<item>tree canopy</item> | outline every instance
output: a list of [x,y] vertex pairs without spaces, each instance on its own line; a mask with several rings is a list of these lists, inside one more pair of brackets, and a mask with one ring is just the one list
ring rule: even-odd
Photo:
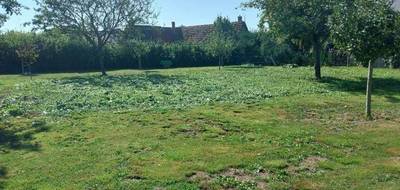
[[1,13],[0,14],[0,26],[2,26],[7,20],[9,15],[18,14],[20,13],[21,5],[17,0],[0,0],[0,6],[2,9]]
[[219,61],[219,68],[220,70],[223,65],[224,59],[225,59],[230,56],[235,48],[235,44],[234,37],[235,33],[232,24],[229,20],[228,18],[220,17],[218,17],[214,23],[214,31],[208,38],[206,43],[206,47],[209,54],[215,57],[218,57]]
[[392,0],[343,0],[343,2],[336,4],[335,12],[331,20],[330,24],[332,32],[332,37],[337,47],[350,52],[360,61],[367,62],[373,60],[373,61],[380,57],[384,57],[388,55],[395,44],[395,37],[397,36],[396,17],[395,11],[391,8],[392,4]]
[[66,31],[81,35],[94,47],[98,55],[98,60],[103,75],[106,75],[103,59],[101,56],[105,45],[110,41],[110,39],[122,30],[129,24],[146,23],[153,14],[152,4],[154,0],[37,0],[39,7],[36,11],[40,12],[34,17],[33,24],[39,29],[59,28],[63,31]]
[[290,2],[281,0],[252,0],[244,5],[262,10],[262,17],[260,23],[261,28],[267,24],[270,31],[280,35],[285,38],[292,40],[297,40],[299,44],[307,43],[312,44],[315,57],[315,75],[317,79],[321,79],[321,73],[320,69],[321,65],[321,52],[323,48],[323,44],[329,37],[330,31],[328,25],[328,21],[332,13],[332,9],[334,1],[332,0],[291,0]]

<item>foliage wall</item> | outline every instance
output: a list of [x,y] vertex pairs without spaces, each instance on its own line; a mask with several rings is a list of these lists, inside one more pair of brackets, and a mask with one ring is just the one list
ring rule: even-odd
[[[21,63],[16,54],[16,50],[27,37],[38,49],[39,57],[37,63],[34,64],[32,69],[35,73],[54,72],[75,72],[94,71],[99,70],[93,49],[85,40],[74,36],[65,35],[54,31],[40,34],[13,32],[5,33],[0,36],[0,73],[21,73]],[[204,44],[174,43],[176,44],[164,44],[152,42],[144,42],[149,51],[142,59],[144,69],[151,69],[171,67],[191,67],[210,66],[218,64],[216,59],[207,53],[206,49]],[[132,52],[131,46],[124,42],[114,42],[109,44],[104,52],[104,55],[107,69],[138,69],[138,59]],[[237,59],[232,56],[230,64],[237,64],[248,59],[246,56],[247,51],[237,49],[234,56],[241,58]]]
[[[33,43],[38,50],[39,57],[36,63],[32,67],[34,73],[59,72],[76,72],[97,71],[101,68],[96,63],[95,53],[89,44],[84,39],[74,36],[63,34],[57,31],[52,31],[37,34],[33,33],[9,32],[0,35],[0,73],[21,73],[21,63],[16,54],[16,49],[24,42],[28,41]],[[282,41],[265,32],[250,33],[238,35],[235,48],[225,63],[227,65],[235,65],[249,63],[263,65],[283,65],[287,64],[308,65],[313,65],[312,52],[300,48],[294,41]],[[218,59],[208,53],[206,43],[179,43],[165,44],[153,42],[141,42],[146,48],[148,53],[142,57],[142,63],[143,69],[149,69],[187,67],[218,66]],[[133,50],[129,40],[119,39],[108,45],[104,53],[107,70],[120,69],[139,69],[139,61]],[[323,57],[323,62],[327,65],[347,65],[347,59],[347,54],[333,51],[327,47]],[[399,56],[394,56],[390,63],[394,68],[399,66]],[[354,64],[353,60],[350,64]]]

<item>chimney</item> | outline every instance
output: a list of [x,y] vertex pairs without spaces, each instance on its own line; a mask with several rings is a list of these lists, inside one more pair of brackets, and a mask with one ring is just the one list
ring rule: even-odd
[[243,17],[241,16],[238,17],[238,22],[241,22],[239,23],[243,22]]
[[175,30],[176,26],[174,20],[172,23],[172,29]]

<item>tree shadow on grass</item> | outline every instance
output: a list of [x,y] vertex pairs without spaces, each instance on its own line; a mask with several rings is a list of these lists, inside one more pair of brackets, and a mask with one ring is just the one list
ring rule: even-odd
[[88,76],[70,77],[64,78],[58,81],[61,85],[71,84],[80,85],[87,85],[97,87],[111,88],[115,85],[118,86],[132,86],[136,88],[143,88],[149,85],[170,85],[183,84],[184,80],[188,80],[188,77],[174,75],[176,76],[163,75],[159,74],[155,71],[150,72],[145,72],[144,74],[128,75],[123,75],[107,76],[103,77],[92,75],[93,76]]
[[385,97],[388,102],[393,103],[400,103],[400,98],[398,98],[394,96],[386,95]]
[[12,130],[0,129],[0,151],[3,152],[7,152],[11,150],[21,150],[38,151],[40,147],[39,144],[34,144],[29,141],[33,141],[33,135],[37,132],[35,131],[22,131]]
[[[366,78],[359,78],[355,80],[350,80],[332,77],[324,77],[321,82],[326,84],[331,90],[363,94],[366,92],[366,86],[367,82]],[[384,96],[390,101],[396,103],[400,102],[399,98],[393,97],[396,95],[400,95],[400,80],[393,78],[374,78],[373,83],[373,90],[375,95],[379,95]]]
[[38,120],[39,121],[34,121],[22,127],[23,124],[18,124],[22,126],[18,126],[8,123],[4,124],[3,127],[0,127],[0,151],[15,150],[20,150],[39,151],[40,145],[36,143],[31,143],[34,139],[34,135],[39,133],[46,132],[50,129],[49,128],[46,122]]
[[[13,151],[19,150],[32,151],[39,151],[41,146],[37,143],[32,143],[35,134],[43,132],[48,131],[48,127],[45,122],[32,122],[32,124],[28,126],[14,126],[8,123],[4,124],[0,123],[0,155],[9,153]],[[0,189],[4,189],[4,184],[7,179],[7,168],[0,165]]]
[[7,178],[7,169],[5,167],[1,167],[0,165],[0,189],[4,189],[4,182]]
[[32,73],[31,75],[27,74],[19,74],[20,77],[26,77],[27,78],[40,76],[40,74],[34,74]]
[[262,69],[265,68],[261,65],[262,66],[258,65],[234,65],[232,66],[227,66],[224,68],[231,69]]

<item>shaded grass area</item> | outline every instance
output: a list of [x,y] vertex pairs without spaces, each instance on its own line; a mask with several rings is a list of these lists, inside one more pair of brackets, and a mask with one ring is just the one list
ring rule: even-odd
[[30,123],[22,122],[17,122],[13,123],[6,121],[2,123],[0,130],[0,152],[6,152],[10,150],[19,150],[23,149],[33,151],[39,150],[39,144],[32,144],[31,142],[33,139],[35,134],[47,131],[48,129],[45,122],[39,120],[35,120]]
[[[336,91],[354,92],[357,93],[365,93],[366,78],[358,78],[354,80],[343,79],[334,77],[325,77],[321,82],[328,84],[328,87],[331,88]],[[396,78],[374,78],[374,87],[373,85],[375,94],[376,95],[396,94],[400,88],[400,80]]]
[[[311,80],[312,71],[307,68],[291,69],[274,68],[248,69],[229,68],[220,73],[211,68],[198,69],[179,69],[144,73],[128,71],[120,71],[107,78],[98,78],[91,75],[75,76],[65,75],[39,76],[31,87],[21,87],[18,76],[15,84],[8,83],[7,91],[30,97],[25,99],[29,103],[34,96],[41,104],[34,104],[19,114],[4,114],[0,121],[0,163],[0,188],[9,189],[209,189],[395,189],[400,186],[400,126],[400,104],[396,101],[400,96],[397,81],[400,77],[399,71],[387,70],[377,70],[378,79],[393,78],[394,82],[387,85],[378,81],[380,89],[389,93],[378,93],[374,98],[375,121],[363,120],[363,92],[350,90],[364,85],[356,82],[364,73],[365,69],[351,68],[325,69],[330,76],[322,83]],[[151,106],[137,107],[134,103],[122,101],[107,105],[86,99],[87,104],[96,105],[84,110],[72,105],[69,112],[58,114],[42,114],[43,109],[51,108],[54,101],[63,101],[62,90],[66,97],[78,93],[77,98],[69,99],[69,104],[74,105],[85,93],[91,98],[103,95],[96,92],[107,89],[115,93],[135,93],[132,97],[139,97],[145,94],[164,97],[160,90],[164,88],[177,90]],[[247,90],[277,94],[282,88],[290,93],[262,98],[251,94],[252,101],[244,101],[240,92]],[[233,88],[239,90],[238,94],[231,91],[210,102],[197,101],[196,97],[208,94],[216,95]],[[181,98],[185,105],[176,107],[174,98]],[[216,87],[210,91],[202,92],[206,87],[215,83]],[[56,81],[56,85],[41,86]],[[5,93],[5,99],[15,95]],[[46,93],[48,100],[42,100]],[[30,149],[30,144],[37,148]]]
[[[47,131],[47,125],[42,121],[35,120],[30,123],[22,122],[15,120],[11,123],[9,119],[4,121],[0,121],[0,156],[6,155],[12,153],[19,151],[30,152],[36,152],[40,150],[40,146],[39,142],[33,142],[35,138],[34,139],[35,134],[41,133]],[[2,162],[0,162],[0,189],[6,188],[4,186],[5,180],[7,180],[8,169],[4,166]]]
[[7,173],[7,169],[4,167],[0,167],[0,189],[3,189],[4,187],[3,181],[5,180]]

